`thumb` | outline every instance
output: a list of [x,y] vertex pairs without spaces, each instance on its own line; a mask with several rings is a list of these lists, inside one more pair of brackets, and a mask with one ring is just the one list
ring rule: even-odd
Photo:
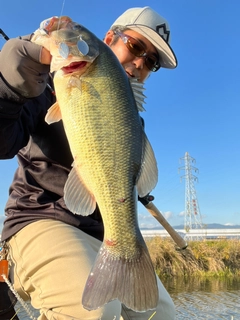
[[50,53],[46,48],[42,47],[41,53],[40,56],[40,62],[43,64],[50,65],[52,57]]

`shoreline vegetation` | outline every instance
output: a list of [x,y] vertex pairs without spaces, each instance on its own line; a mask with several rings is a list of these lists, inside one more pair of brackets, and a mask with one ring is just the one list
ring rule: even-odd
[[145,239],[157,275],[161,278],[176,277],[187,277],[191,276],[206,277],[214,277],[218,278],[223,277],[236,277],[240,278],[240,239],[223,239],[209,240],[205,239],[193,241],[194,240],[187,240],[188,246],[187,248],[183,250],[179,249],[171,238],[162,238],[158,236],[149,239]]

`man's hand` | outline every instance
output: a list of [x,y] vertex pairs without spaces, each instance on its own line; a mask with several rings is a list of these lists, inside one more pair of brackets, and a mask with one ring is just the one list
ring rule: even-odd
[[51,64],[51,60],[52,56],[56,55],[56,53],[59,54],[59,49],[57,45],[56,46],[55,38],[51,37],[52,33],[56,32],[56,31],[64,29],[68,29],[72,27],[72,19],[66,16],[61,16],[63,17],[53,17],[45,20],[40,23],[40,27],[35,31],[31,38],[31,42],[32,42],[39,45],[43,47],[40,60],[43,64]]
[[40,62],[43,64],[50,65],[52,56],[51,55],[50,53],[46,48],[42,47],[40,58]]
[[30,41],[30,35],[21,39],[17,38],[8,40],[3,47],[0,56],[0,74],[5,84],[23,97],[28,98],[32,98],[38,96],[45,90],[50,69],[49,64],[51,60],[51,55],[46,49]]
[[36,30],[31,38],[31,41],[37,44],[42,46],[50,52],[51,52],[51,48],[56,46],[55,41],[53,44],[52,41],[51,36],[52,32],[64,29],[69,28],[72,22],[72,19],[66,16],[61,16],[63,17],[52,17],[43,21],[40,23],[40,27]]

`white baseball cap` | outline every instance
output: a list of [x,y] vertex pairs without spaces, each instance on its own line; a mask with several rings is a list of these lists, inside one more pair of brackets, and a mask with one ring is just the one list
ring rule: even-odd
[[139,33],[149,40],[154,46],[158,52],[160,60],[161,67],[171,69],[176,68],[177,64],[177,59],[173,51],[170,46],[170,29],[167,20],[160,16],[159,14],[149,7],[145,7],[141,8],[132,8],[127,10],[120,16],[116,20],[111,27],[118,26],[123,26],[128,28]]

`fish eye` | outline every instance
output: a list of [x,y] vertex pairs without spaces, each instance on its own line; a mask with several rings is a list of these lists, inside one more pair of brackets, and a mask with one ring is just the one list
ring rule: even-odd
[[74,31],[80,31],[82,28],[83,27],[79,24],[74,24],[72,28]]

